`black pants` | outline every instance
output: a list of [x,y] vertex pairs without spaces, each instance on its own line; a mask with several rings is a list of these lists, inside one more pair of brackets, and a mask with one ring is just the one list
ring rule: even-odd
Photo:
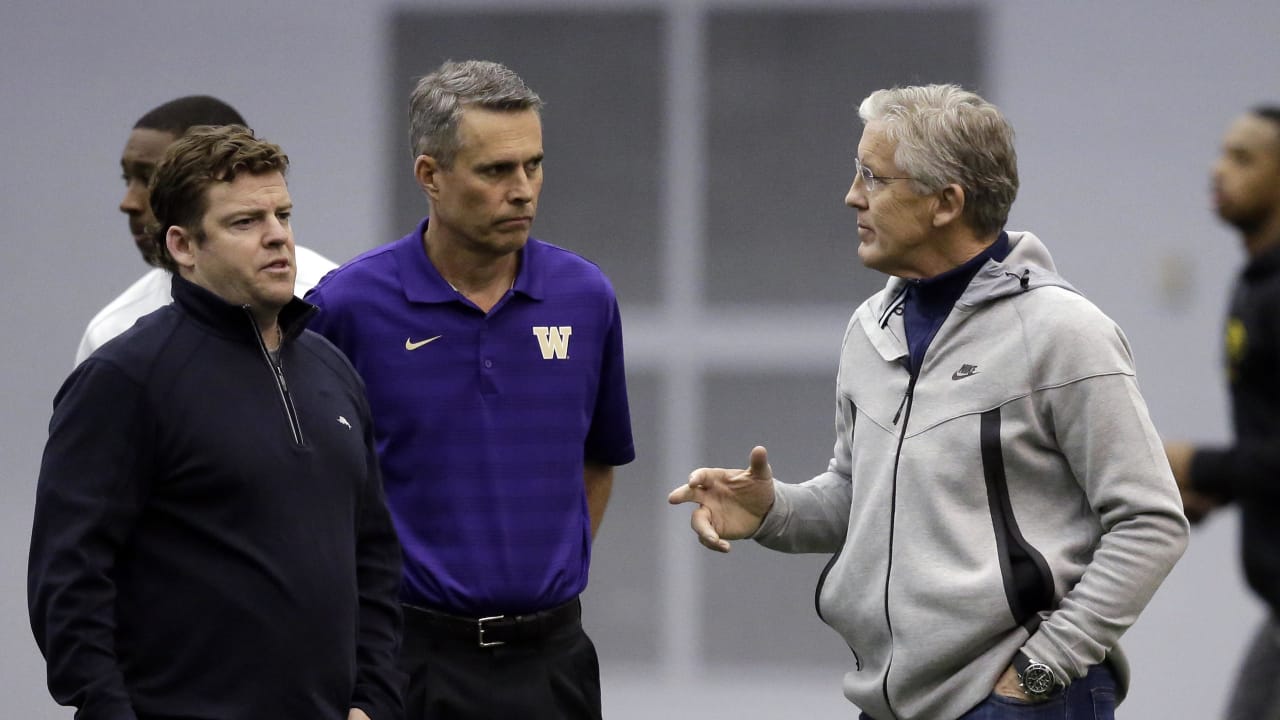
[[596,649],[578,621],[566,624],[539,638],[524,639],[495,647],[480,647],[478,642],[449,633],[437,632],[407,607],[400,665],[409,678],[404,695],[407,720],[601,720],[599,667]]

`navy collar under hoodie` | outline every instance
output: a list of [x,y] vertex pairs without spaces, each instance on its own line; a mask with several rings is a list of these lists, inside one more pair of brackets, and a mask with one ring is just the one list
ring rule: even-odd
[[990,259],[1001,263],[1011,251],[1008,234],[1002,231],[996,240],[976,256],[963,264],[934,277],[920,280],[908,280],[903,305],[903,317],[909,352],[909,369],[914,375],[920,367],[925,353],[932,340],[952,309],[981,267]]

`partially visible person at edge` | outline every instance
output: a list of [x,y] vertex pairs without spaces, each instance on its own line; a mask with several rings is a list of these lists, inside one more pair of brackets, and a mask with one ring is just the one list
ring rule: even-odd
[[1188,528],[1171,473],[1138,387],[1129,346],[1117,325],[1057,275],[1045,244],[1030,232],[1003,231],[1018,185],[1012,128],[996,106],[952,84],[874,91],[859,107],[863,130],[845,203],[858,211],[859,256],[864,265],[889,276],[886,287],[856,309],[845,333],[836,383],[835,446],[825,472],[799,485],[776,482],[764,446],[752,449],[747,470],[700,468],[669,496],[672,503],[697,502],[690,524],[704,546],[725,553],[730,540],[749,537],[774,550],[834,554],[819,580],[816,599],[818,615],[842,636],[853,653],[843,692],[866,720],[966,720],[1036,717],[1110,718],[1127,689],[1127,664],[1117,644],[1186,547]]
[[428,199],[430,216],[400,240],[370,251],[331,273],[307,298],[322,309],[311,325],[346,353],[368,385],[388,499],[405,552],[403,669],[410,676],[406,703],[409,718],[564,720],[601,717],[598,657],[581,624],[580,594],[587,585],[592,546],[611,493],[615,467],[634,459],[625,377],[621,319],[613,288],[599,267],[575,254],[529,236],[543,182],[541,99],[513,71],[495,62],[447,62],[418,83],[409,100],[414,176]]
[[398,720],[402,714],[398,671],[400,551],[383,497],[367,400],[356,372],[334,347],[303,327],[315,309],[296,298],[292,203],[284,177],[288,161],[281,149],[237,125],[193,130],[168,148],[152,179],[150,203],[158,221],[157,247],[172,276],[174,302],[148,315],[78,366],[57,394],[38,483],[28,573],[29,610],[35,638],[47,661],[49,689],[58,702],[76,707],[78,720],[305,718],[319,720]]
[[1179,440],[1165,445],[1190,518],[1198,522],[1215,507],[1234,503],[1240,509],[1242,558],[1248,584],[1267,606],[1267,614],[1243,657],[1230,698],[1227,720],[1280,720],[1280,596],[1280,372],[1280,227],[1280,106],[1261,106],[1239,117],[1228,128],[1211,180],[1217,215],[1239,232],[1247,260],[1235,284],[1225,328],[1225,361],[1235,437],[1234,443],[1224,447],[1196,446]]
[[[136,122],[122,153],[121,166],[126,189],[119,208],[127,216],[131,234],[143,260],[152,268],[94,316],[84,332],[76,354],[77,365],[105,342],[132,326],[137,319],[171,302],[170,279],[173,268],[164,266],[150,226],[155,222],[149,204],[148,182],[167,147],[195,126],[248,125],[235,109],[217,98],[197,95],[181,97],[165,103],[149,111]],[[302,297],[336,264],[319,254],[302,246],[296,246],[297,272],[297,294]]]

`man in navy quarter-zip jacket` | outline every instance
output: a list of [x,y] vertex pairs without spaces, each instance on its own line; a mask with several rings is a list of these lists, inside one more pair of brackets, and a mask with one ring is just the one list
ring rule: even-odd
[[817,585],[816,610],[852,650],[843,692],[867,720],[989,720],[1060,717],[1110,720],[1127,689],[1127,665],[1117,644],[1185,549],[1188,529],[1172,474],[1138,389],[1130,350],[1119,327],[1057,275],[1046,247],[1033,233],[1003,231],[1018,185],[1012,129],[996,106],[952,84],[878,90],[863,101],[858,112],[864,123],[846,203],[858,211],[859,257],[865,265],[890,276],[887,286],[857,308],[845,332],[837,380],[834,451],[825,472],[800,485],[776,482],[763,447],[753,448],[747,470],[700,468],[668,498],[672,503],[693,502],[692,526],[703,546],[725,553],[729,540],[749,537],[774,550],[833,554]]
[[401,620],[398,599],[400,552],[384,501],[363,385],[344,357],[323,338],[303,329],[314,308],[293,296],[296,267],[284,152],[239,125],[194,130],[168,148],[150,186],[164,264],[173,272],[173,303],[148,315],[79,365],[57,394],[38,484],[28,575],[29,608],[34,635],[47,660],[49,689],[58,702],[76,707],[78,720],[303,718],[319,720],[399,720],[402,677],[395,668]]

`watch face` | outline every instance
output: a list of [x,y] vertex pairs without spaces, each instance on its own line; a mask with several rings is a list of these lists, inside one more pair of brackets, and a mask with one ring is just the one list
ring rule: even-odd
[[1038,696],[1048,694],[1053,688],[1055,684],[1052,672],[1046,665],[1038,663],[1032,663],[1027,668],[1022,678],[1024,688],[1029,694]]

